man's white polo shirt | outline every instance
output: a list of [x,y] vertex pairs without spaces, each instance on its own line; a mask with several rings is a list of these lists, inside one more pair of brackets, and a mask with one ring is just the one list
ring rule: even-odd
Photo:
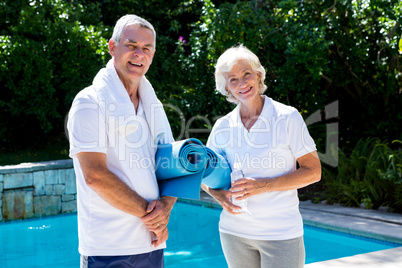
[[[271,178],[283,175],[296,170],[296,159],[306,154],[316,150],[315,144],[309,133],[301,116],[295,108],[277,102],[265,96],[263,109],[258,119],[248,133],[241,120],[239,113],[239,106],[227,115],[219,119],[214,126],[207,142],[207,146],[226,157],[232,169],[235,163],[239,163],[245,177],[260,178]],[[296,190],[265,193],[247,198],[249,213],[233,215],[224,210],[221,215],[219,226],[220,231],[246,238],[261,240],[284,240],[298,237],[303,234],[303,228],[302,219],[298,208],[299,202]]]
[[155,158],[156,148],[151,139],[149,127],[145,118],[141,102],[136,113],[127,93],[120,88],[118,94],[127,97],[124,102],[116,102],[112,97],[110,103],[103,103],[99,101],[98,94],[95,88],[91,86],[81,91],[76,97],[70,110],[68,126],[70,141],[70,155],[73,159],[77,180],[78,227],[79,235],[79,252],[84,255],[91,256],[126,255],[139,254],[153,251],[165,247],[165,243],[155,249],[151,244],[153,237],[151,233],[138,217],[126,213],[112,206],[101,198],[98,194],[88,187],[86,183],[76,155],[81,152],[99,152],[107,155],[107,166],[114,174],[146,200],[151,201],[159,198],[159,191],[155,173]]

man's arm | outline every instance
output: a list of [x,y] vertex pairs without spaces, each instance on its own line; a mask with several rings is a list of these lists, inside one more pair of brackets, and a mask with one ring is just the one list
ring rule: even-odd
[[159,200],[152,200],[150,203],[139,195],[107,168],[106,161],[106,155],[102,153],[88,152],[82,152],[77,154],[78,159],[82,168],[85,180],[88,186],[107,202],[116,208],[125,212],[141,218],[149,230],[154,232],[157,238],[152,244],[156,247],[166,241],[168,237],[168,233],[167,226],[171,210],[177,198],[173,197],[164,196]]
[[113,173],[109,170],[106,164],[106,155],[102,153],[90,152],[82,152],[77,154],[78,159],[86,182],[88,186],[107,202],[116,208],[130,214],[141,218],[142,217],[148,214],[147,211],[148,201],[143,198],[122,181]]

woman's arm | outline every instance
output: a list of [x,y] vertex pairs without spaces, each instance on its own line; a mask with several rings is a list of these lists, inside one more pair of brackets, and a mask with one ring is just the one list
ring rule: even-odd
[[290,173],[278,177],[270,178],[248,178],[240,179],[233,183],[232,187],[229,189],[232,193],[239,200],[245,199],[253,195],[261,194],[265,192],[280,191],[292,190],[301,188],[321,180],[321,164],[317,152],[315,151],[303,156],[297,159],[300,168]]

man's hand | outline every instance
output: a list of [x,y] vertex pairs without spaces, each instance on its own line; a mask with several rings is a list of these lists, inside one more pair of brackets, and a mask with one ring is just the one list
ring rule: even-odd
[[168,228],[166,228],[162,230],[162,231],[154,233],[156,235],[157,239],[153,241],[152,240],[152,244],[155,248],[157,247],[163,243],[167,241],[168,237]]
[[166,229],[167,233],[167,225],[169,221],[171,211],[177,199],[178,198],[172,197],[164,196],[157,200],[153,200],[148,204],[147,211],[148,214],[141,218],[141,219],[148,229],[153,232],[157,235]]

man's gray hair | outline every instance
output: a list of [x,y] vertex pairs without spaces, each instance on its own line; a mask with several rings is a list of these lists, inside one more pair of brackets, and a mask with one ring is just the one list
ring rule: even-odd
[[226,97],[228,101],[237,104],[238,100],[226,89],[227,82],[224,73],[230,72],[234,65],[236,65],[239,61],[243,60],[249,64],[253,71],[259,74],[258,92],[261,96],[265,92],[267,88],[264,83],[266,75],[266,72],[264,68],[261,64],[259,59],[251,50],[242,45],[232,47],[227,50],[219,57],[215,67],[215,74],[216,90]]
[[154,38],[154,47],[156,47],[156,33],[152,24],[146,20],[136,15],[130,14],[129,14],[122,17],[117,21],[112,34],[111,40],[113,40],[116,44],[120,42],[120,38],[122,33],[125,28],[126,27],[132,25],[139,25],[144,28],[146,28],[152,31]]

